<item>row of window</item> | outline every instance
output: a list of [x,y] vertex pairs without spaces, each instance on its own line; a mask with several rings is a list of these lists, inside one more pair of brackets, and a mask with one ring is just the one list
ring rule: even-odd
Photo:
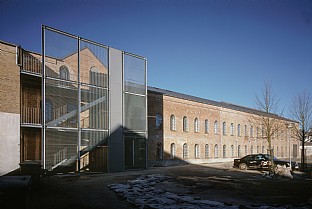
[[[238,144],[237,151],[237,155],[235,155],[235,152],[234,145],[231,145],[230,150],[230,156],[227,156],[227,146],[223,144],[222,149],[222,155],[223,158],[230,157],[242,157],[242,155],[244,151],[244,156],[248,154],[248,146],[246,145],[242,146]],[[255,146],[256,150],[254,150],[254,146],[252,144],[250,147],[250,154],[262,153],[266,153],[266,151],[265,146],[262,146],[260,151],[260,146]],[[182,158],[184,159],[188,159],[189,157],[189,147],[187,143],[184,143],[182,149]],[[288,147],[283,148],[282,146],[280,151],[278,145],[276,148],[276,155],[281,157],[285,157],[284,154],[286,154],[287,148]],[[176,145],[177,144],[173,143],[170,146],[170,155],[172,159],[176,157]],[[199,144],[195,144],[194,149],[194,155],[196,159],[200,158],[200,146]],[[162,159],[162,147],[161,143],[158,143],[156,147],[157,151],[156,149],[158,159]],[[204,154],[206,159],[211,157],[210,148],[208,144],[205,144],[204,148],[205,150]],[[216,144],[213,149],[213,157],[215,158],[222,157],[220,156],[219,155],[219,146]]]
[[[185,115],[183,118],[182,124],[183,122],[183,126],[182,128],[184,132],[188,132],[189,130],[189,124],[188,119]],[[176,129],[176,122],[175,115],[171,115],[170,118],[170,130],[175,131]],[[197,133],[200,131],[200,124],[198,118],[194,118],[194,132]],[[161,114],[156,114],[156,127],[159,128],[159,126],[163,124],[160,121],[160,117],[162,120]],[[215,120],[214,123],[214,134],[219,134],[219,124],[217,120]],[[209,124],[210,126],[208,119],[206,119],[204,123],[204,129],[205,133],[209,133]],[[223,122],[222,127],[222,133],[223,135],[227,135],[227,126],[226,122]],[[230,135],[234,136],[235,129],[234,127],[234,123],[230,123]],[[249,135],[250,137],[254,137],[254,127],[250,125]],[[241,136],[241,124],[237,124],[237,136]],[[245,125],[244,128],[244,135],[247,136],[248,132],[247,125]],[[256,127],[256,136],[259,137],[260,133],[260,128]],[[264,135],[264,129],[261,129],[261,137],[265,136]],[[282,133],[282,138],[284,137],[284,133],[282,130],[281,135]],[[275,137],[278,138],[278,133],[277,131]]]

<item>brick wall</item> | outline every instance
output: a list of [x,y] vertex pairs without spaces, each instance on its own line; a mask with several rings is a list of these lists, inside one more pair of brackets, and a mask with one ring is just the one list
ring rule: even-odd
[[[162,143],[163,147],[163,158],[167,160],[171,159],[171,144],[175,143],[175,154],[176,158],[190,162],[213,162],[228,161],[231,159],[239,157],[238,152],[238,148],[240,145],[240,157],[245,156],[245,146],[247,146],[247,154],[255,153],[262,153],[262,147],[264,147],[264,153],[266,153],[268,148],[268,144],[267,140],[262,138],[260,129],[257,137],[257,126],[253,120],[256,116],[250,113],[239,111],[232,109],[202,103],[185,99],[172,97],[172,96],[158,94],[153,92],[148,92],[148,103],[149,131],[148,143],[149,145],[149,160],[153,160],[157,159],[156,147],[156,143]],[[282,158],[288,157],[289,142],[287,134],[281,134],[278,138],[274,137],[271,141],[275,151],[275,156]],[[156,128],[155,119],[156,112],[162,113],[163,117],[163,126],[161,130]],[[188,146],[188,159],[183,159],[183,146],[186,142]],[[175,115],[175,130],[170,130],[170,119],[171,115]],[[188,120],[188,131],[183,131],[183,118],[185,115]],[[285,125],[286,121],[280,120],[280,131],[286,132]],[[195,133],[195,117],[199,122],[199,131]],[[214,134],[214,122],[218,120],[218,133]],[[199,148],[199,156],[195,157],[195,145],[197,144]],[[205,156],[205,145],[209,145],[209,155]],[[208,132],[205,131],[205,120],[208,120],[209,124]],[[223,122],[226,122],[226,133],[223,135]],[[240,137],[237,132],[238,124],[241,126]],[[215,157],[215,148],[216,144],[218,148],[217,157]],[[295,139],[291,139],[291,144],[296,144],[298,143]],[[233,135],[231,132],[231,123],[233,123],[234,130]],[[252,125],[253,127],[253,135],[251,136],[250,131]],[[247,127],[247,133],[245,136],[245,124]],[[225,152],[222,150],[225,145]]]
[[13,113],[20,114],[20,67],[16,63],[16,46],[8,44],[0,41],[0,50],[1,48],[0,55],[0,112]]

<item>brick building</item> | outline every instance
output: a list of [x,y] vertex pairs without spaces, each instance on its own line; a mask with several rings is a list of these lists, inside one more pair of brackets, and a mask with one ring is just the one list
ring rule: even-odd
[[[147,164],[174,164],[182,162],[199,163],[228,161],[252,153],[267,153],[268,143],[261,135],[261,126],[250,119],[263,113],[252,109],[222,102],[217,102],[152,87],[146,88],[146,59],[136,55],[115,49],[51,28],[43,26],[43,54],[28,51],[17,45],[0,41],[0,176],[19,168],[19,162],[35,161],[40,162],[46,170],[58,172],[73,171],[93,171],[110,172],[136,168],[146,168]],[[275,155],[281,158],[292,157],[296,158],[299,150],[298,141],[292,138],[285,124],[295,122],[285,118],[269,115],[279,120],[281,127],[272,142]]]
[[147,111],[146,106],[147,97],[146,82],[146,58],[122,51],[45,26],[42,26],[42,54],[28,51],[17,45],[0,41],[0,119],[0,176],[19,168],[19,163],[33,161],[41,163],[44,169],[55,172],[88,171],[114,172],[134,168],[146,168]]
[[[235,158],[254,153],[267,153],[268,148],[268,144],[267,140],[263,138],[262,127],[253,119],[264,113],[257,110],[223,102],[218,102],[157,88],[152,87],[148,87],[148,131],[149,135],[148,142],[148,158],[151,165],[155,164],[174,164],[178,160],[193,163],[201,163],[231,161]],[[280,125],[279,129],[273,137],[272,142],[272,147],[274,151],[274,155],[280,158],[289,158],[290,151],[293,158],[297,158],[299,153],[299,145],[297,140],[292,138],[286,124],[296,123],[288,119],[271,114],[270,117],[275,118]]]

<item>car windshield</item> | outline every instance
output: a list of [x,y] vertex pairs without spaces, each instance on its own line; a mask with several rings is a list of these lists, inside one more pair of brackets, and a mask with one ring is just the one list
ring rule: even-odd
[[[271,156],[269,154],[265,154],[265,157],[269,160],[271,160]],[[273,160],[278,160],[278,158],[274,157]]]

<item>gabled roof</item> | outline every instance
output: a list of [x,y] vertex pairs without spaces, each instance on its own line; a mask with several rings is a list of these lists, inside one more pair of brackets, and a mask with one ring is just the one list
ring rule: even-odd
[[[148,91],[151,92],[169,96],[181,99],[189,100],[190,101],[197,102],[214,106],[230,109],[234,110],[253,114],[258,115],[267,115],[267,113],[251,108],[238,105],[230,103],[224,102],[219,102],[202,98],[189,95],[168,90],[158,88],[154,87],[148,86]],[[290,122],[294,122],[296,123],[298,122],[279,116],[276,114],[268,114],[268,116],[282,120],[286,120]]]

